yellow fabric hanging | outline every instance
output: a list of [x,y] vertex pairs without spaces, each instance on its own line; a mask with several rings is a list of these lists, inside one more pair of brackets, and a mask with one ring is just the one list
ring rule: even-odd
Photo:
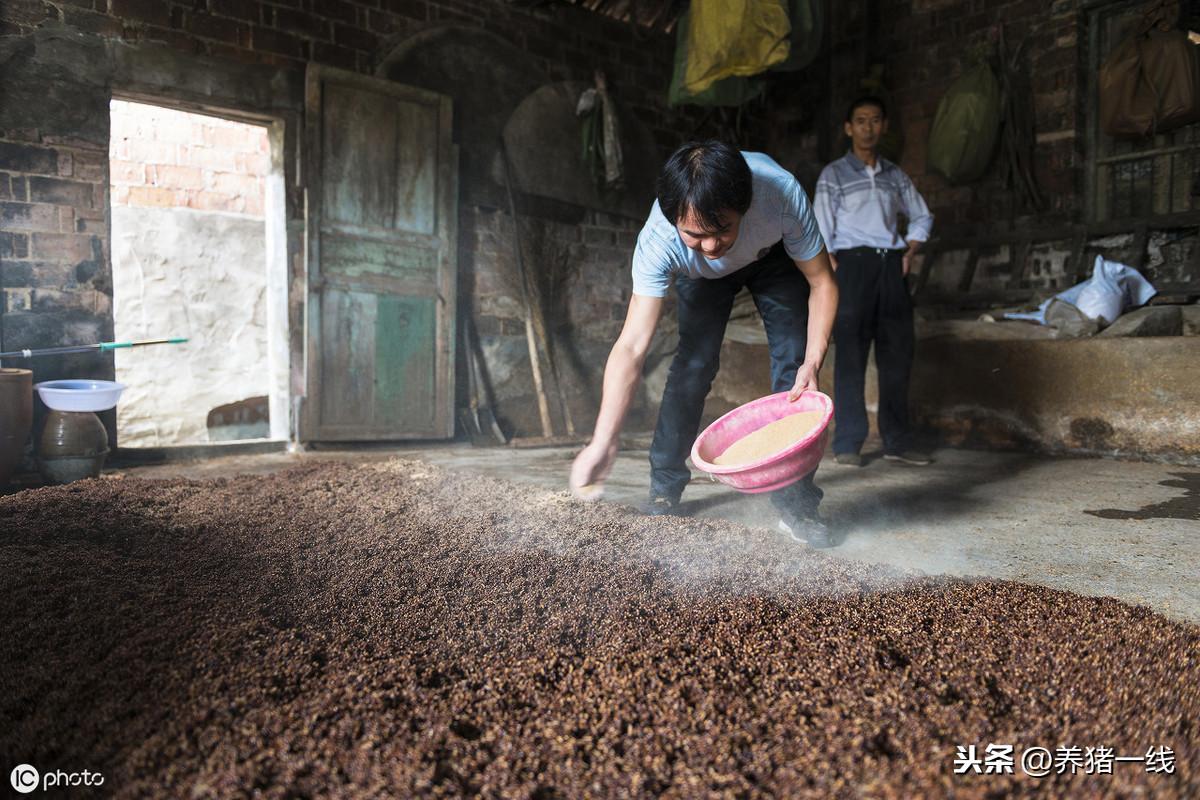
[[786,0],[693,0],[688,35],[688,57],[684,81],[685,89],[692,94],[702,92],[718,80],[733,76],[748,76],[757,74],[787,59],[790,52],[790,25]]

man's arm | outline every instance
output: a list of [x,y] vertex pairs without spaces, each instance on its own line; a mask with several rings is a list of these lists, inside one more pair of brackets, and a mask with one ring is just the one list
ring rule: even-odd
[[798,370],[795,383],[788,395],[788,400],[795,401],[806,390],[818,390],[818,375],[827,351],[838,302],[838,288],[827,252],[823,250],[812,259],[795,262],[810,284],[809,308],[805,360]]
[[591,441],[575,459],[570,474],[570,486],[575,493],[602,482],[608,475],[616,456],[620,432],[640,381],[643,365],[663,309],[663,298],[634,294],[631,298],[624,326],[609,355],[604,374],[601,403]]
[[836,258],[830,250],[836,230],[837,194],[837,187],[833,182],[829,166],[822,173],[818,181],[813,198],[813,208],[832,268],[836,270]]
[[923,243],[928,240],[932,229],[933,217],[924,200],[910,179],[905,174],[900,198],[904,213],[908,218],[907,249],[903,257],[903,274],[908,276],[911,266],[911,262]]

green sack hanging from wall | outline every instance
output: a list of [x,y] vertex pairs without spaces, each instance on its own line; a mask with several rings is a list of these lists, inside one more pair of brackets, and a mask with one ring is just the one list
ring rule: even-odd
[[939,103],[928,141],[928,165],[955,185],[970,182],[982,176],[990,163],[996,147],[1002,118],[1001,90],[999,83],[991,69],[985,62],[980,62],[955,81],[950,87]]

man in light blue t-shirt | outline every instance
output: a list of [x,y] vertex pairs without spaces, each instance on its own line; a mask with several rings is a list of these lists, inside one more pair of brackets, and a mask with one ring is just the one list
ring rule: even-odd
[[[605,480],[616,457],[619,433],[635,392],[669,285],[675,284],[680,340],[667,380],[651,451],[650,514],[679,513],[680,496],[691,476],[685,463],[700,426],[704,402],[718,369],[720,348],[736,294],[748,288],[764,321],[769,346],[773,391],[787,391],[793,401],[805,390],[817,390],[817,376],[826,352],[838,301],[837,287],[812,208],[795,178],[765,154],[742,153],[719,141],[685,144],[670,157],[658,179],[658,198],[640,234],[633,258],[633,292],[625,324],[606,364],[601,404],[592,439],[573,464],[569,482],[578,495]],[[782,517],[780,526],[798,540],[814,546],[830,546],[833,542],[817,511],[822,494],[812,481],[815,471],[800,482],[770,495]]]

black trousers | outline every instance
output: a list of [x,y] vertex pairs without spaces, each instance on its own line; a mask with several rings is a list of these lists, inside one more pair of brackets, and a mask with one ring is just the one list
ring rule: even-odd
[[835,428],[833,447],[835,453],[859,453],[868,433],[868,422],[864,394],[868,354],[873,340],[879,380],[878,422],[885,453],[902,452],[909,444],[908,394],[914,343],[912,303],[904,281],[901,250],[880,250],[872,248],[855,248],[836,253],[839,305],[834,326],[835,350]]
[[[809,284],[779,242],[759,260],[721,279],[677,279],[679,344],[670,367],[650,454],[652,497],[679,498],[691,477],[686,461],[699,430],[705,400],[718,371],[720,350],[735,297],[743,287],[749,290],[763,320],[769,347],[772,385],[775,392],[790,389],[805,358],[809,292]],[[778,507],[805,518],[814,517],[823,494],[813,481],[815,470],[799,482],[770,494],[771,500]]]

